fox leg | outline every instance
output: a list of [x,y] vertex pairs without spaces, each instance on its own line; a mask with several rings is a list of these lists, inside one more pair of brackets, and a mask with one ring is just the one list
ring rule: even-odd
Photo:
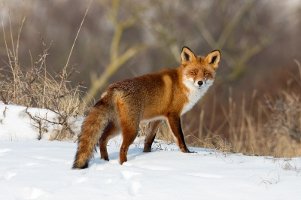
[[123,139],[120,150],[120,164],[122,164],[127,161],[127,154],[129,146],[132,144],[136,137],[138,133],[139,122],[137,119],[133,119],[129,118],[124,120],[121,119],[121,126]]
[[187,147],[185,143],[183,132],[181,126],[181,122],[180,117],[176,114],[172,114],[167,117],[168,119],[168,123],[172,132],[176,139],[176,142],[182,152],[186,153],[190,153],[190,152]]
[[158,120],[156,121],[150,122],[151,129],[150,130],[147,134],[145,138],[144,147],[143,153],[144,152],[151,152],[151,147],[154,140],[160,124],[162,122]]
[[[135,139],[137,135],[138,129],[137,129],[133,127],[125,127],[127,128],[122,128],[122,132],[126,134],[122,134],[123,136],[123,141],[120,150],[120,164],[122,164],[127,161],[127,154],[129,147],[133,142]],[[123,125],[126,126],[128,125]]]
[[114,123],[112,122],[110,122],[105,129],[102,135],[99,140],[99,144],[100,152],[101,159],[107,160],[108,162],[109,158],[107,150],[107,144],[109,140],[115,136],[118,130],[118,129]]
[[117,103],[118,107],[119,116],[121,131],[122,129],[122,134],[123,140],[120,149],[120,164],[122,164],[127,161],[127,153],[130,145],[132,144],[136,137],[138,133],[140,118],[139,113],[139,106],[133,107],[135,108],[128,106],[126,103],[120,102]]

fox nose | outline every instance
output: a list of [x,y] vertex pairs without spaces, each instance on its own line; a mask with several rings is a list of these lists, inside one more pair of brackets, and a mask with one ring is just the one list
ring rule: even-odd
[[199,81],[197,82],[199,86],[202,86],[203,85],[203,81]]

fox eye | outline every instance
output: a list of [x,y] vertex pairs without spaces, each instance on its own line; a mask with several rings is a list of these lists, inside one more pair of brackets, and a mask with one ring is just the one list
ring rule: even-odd
[[204,75],[205,78],[211,78],[212,77],[211,73],[207,72],[205,72]]
[[197,75],[198,71],[197,73],[197,70],[193,70],[188,73],[191,75]]

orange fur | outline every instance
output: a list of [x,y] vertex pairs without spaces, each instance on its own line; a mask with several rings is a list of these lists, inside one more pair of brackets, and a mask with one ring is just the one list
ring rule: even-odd
[[[197,102],[210,86],[213,82],[220,58],[220,51],[215,51],[211,52],[205,57],[197,57],[188,47],[183,47],[181,55],[182,63],[178,68],[165,70],[160,72],[141,76],[111,84],[96,105],[91,109],[82,126],[82,130],[78,142],[78,147],[73,166],[73,168],[87,168],[89,160],[92,155],[94,146],[99,140],[100,146],[101,159],[109,160],[106,146],[109,139],[113,137],[121,130],[123,138],[120,150],[120,165],[127,160],[127,152],[130,144],[133,142],[137,135],[140,121],[162,118],[166,119],[179,147],[182,152],[189,152],[184,140],[184,137],[181,126],[180,116],[190,109]],[[155,133],[151,133],[151,135],[146,137],[144,151],[147,152],[151,150],[151,145],[155,137]]]

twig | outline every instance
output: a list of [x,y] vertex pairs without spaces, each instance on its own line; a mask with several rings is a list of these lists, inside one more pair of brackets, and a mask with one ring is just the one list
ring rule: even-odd
[[90,1],[87,8],[86,7],[85,13],[83,17],[79,27],[75,38],[71,47],[66,63],[63,69],[64,75],[69,64],[70,59],[73,52],[74,47],[78,37],[81,29],[86,17],[91,5],[94,0],[90,0]]
[[38,118],[33,116],[28,110],[29,107],[28,106],[25,110],[25,113],[33,120],[38,124],[38,126],[32,125],[35,126],[37,129],[38,127],[39,133],[39,135],[37,139],[39,140],[43,139],[42,138],[43,133],[42,120]]

